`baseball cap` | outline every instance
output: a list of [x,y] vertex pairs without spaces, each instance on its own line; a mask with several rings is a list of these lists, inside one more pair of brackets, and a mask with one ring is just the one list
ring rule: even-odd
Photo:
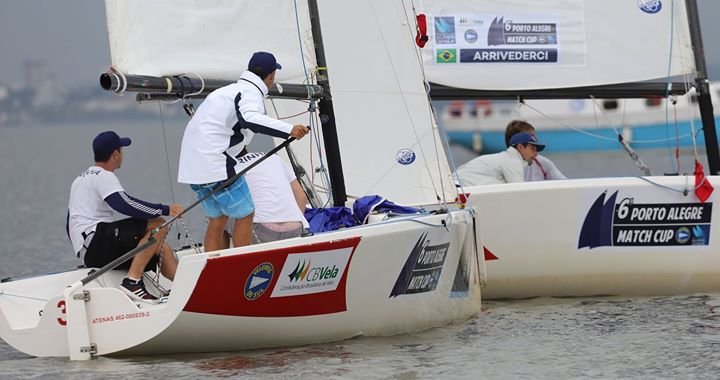
[[108,155],[118,148],[128,146],[132,143],[130,138],[122,138],[118,136],[118,134],[113,131],[106,131],[99,134],[94,138],[93,143],[93,151],[96,157],[100,157]]
[[528,133],[524,132],[520,132],[515,134],[510,138],[509,143],[510,146],[514,146],[520,144],[531,144],[536,146],[538,152],[542,151],[545,147],[545,145],[539,143],[535,137]]
[[269,74],[276,70],[282,69],[282,67],[276,60],[273,54],[266,52],[255,52],[252,56],[248,64],[248,70],[256,67],[260,67],[264,74]]

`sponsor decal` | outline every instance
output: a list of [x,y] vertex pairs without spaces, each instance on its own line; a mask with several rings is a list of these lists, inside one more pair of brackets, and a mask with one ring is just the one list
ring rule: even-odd
[[510,20],[505,21],[503,17],[498,18],[494,18],[489,27],[487,41],[488,46],[501,45],[557,45],[557,23],[517,23]]
[[712,203],[637,203],[633,197],[628,197],[618,200],[618,190],[606,199],[607,192],[603,192],[595,201],[588,211],[581,229],[578,244],[578,249],[586,247],[591,248],[605,246],[667,246],[690,245],[708,245],[709,241],[712,212]]
[[[310,316],[342,312],[347,310],[346,299],[346,281],[354,252],[361,240],[360,236],[351,238],[291,246],[276,249],[236,254],[228,254],[209,258],[184,309],[188,312],[217,315],[263,317]],[[262,295],[270,292],[270,296]]]
[[651,14],[655,14],[660,12],[662,8],[662,2],[659,0],[638,0],[638,5],[641,10],[646,13]]
[[460,63],[510,63],[514,62],[531,63],[544,63],[557,62],[558,58],[557,49],[460,49]]
[[271,297],[283,297],[332,291],[337,288],[344,274],[352,252],[352,248],[346,248],[318,253],[292,254],[288,256],[280,273],[279,278],[273,289]]
[[473,29],[469,29],[465,31],[464,36],[465,41],[470,44],[477,42],[479,36],[478,35],[477,31]]
[[436,52],[436,62],[439,63],[456,63],[457,61],[457,53],[456,49],[438,49]]
[[268,288],[273,278],[273,264],[265,262],[255,267],[246,281],[244,289],[244,295],[247,300],[255,300],[264,294]]
[[574,2],[558,13],[554,12],[530,13],[522,12],[463,14],[434,16],[435,37],[434,42],[436,64],[452,63],[457,64],[471,63],[550,64],[577,65],[585,64],[586,54],[584,23],[584,2]]
[[456,44],[455,23],[455,17],[449,16],[451,17],[445,16],[447,17],[434,17],[435,38],[435,42],[437,45],[450,44]]
[[397,162],[403,165],[408,165],[414,162],[416,158],[416,154],[410,149],[402,149],[397,152],[396,157]]
[[91,324],[101,324],[113,322],[117,321],[121,321],[133,319],[146,318],[151,316],[150,312],[145,311],[136,312],[121,314],[95,317],[91,320]]
[[431,241],[427,239],[427,233],[423,233],[411,251],[409,256],[390,294],[389,298],[396,297],[400,295],[409,294],[422,293],[435,290],[441,274],[450,243],[448,242],[432,245],[430,245]]

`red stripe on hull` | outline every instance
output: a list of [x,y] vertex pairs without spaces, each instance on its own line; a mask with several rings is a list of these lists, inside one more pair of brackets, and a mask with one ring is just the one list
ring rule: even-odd
[[[345,239],[244,254],[209,258],[206,265],[184,310],[190,312],[234,316],[261,317],[282,317],[320,315],[346,311],[346,281],[352,258],[361,238],[355,237]],[[353,249],[336,289],[310,294],[301,294],[270,297],[276,285],[289,255],[306,254],[334,255],[331,251],[341,249]],[[261,295],[255,298],[246,296],[247,285],[255,269],[265,263],[273,264],[272,277]]]

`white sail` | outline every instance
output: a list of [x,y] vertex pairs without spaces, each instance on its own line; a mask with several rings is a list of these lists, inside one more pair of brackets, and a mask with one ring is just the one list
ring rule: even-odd
[[[431,112],[429,100],[423,85],[423,76],[412,34],[412,24],[407,22],[401,2],[380,0],[356,2],[328,0],[318,2],[329,77],[338,130],[339,143],[347,192],[351,196],[379,194],[395,202],[406,204],[437,203],[438,197],[453,200],[456,193],[443,147]],[[308,144],[300,144],[300,155],[309,157]],[[285,110],[285,114],[292,114],[291,110]]]
[[236,80],[246,68],[250,56],[256,51],[272,51],[283,68],[278,73],[278,80],[287,81],[304,78],[303,62],[300,58],[300,40],[304,49],[304,64],[314,68],[315,58],[306,2],[298,1],[297,15],[300,21],[300,38],[299,40],[294,1],[262,1],[256,2],[225,0],[155,0],[151,1],[135,0],[105,0],[112,66],[124,74],[159,76],[184,74],[201,76],[206,79],[219,79]]
[[444,1],[420,0],[415,11],[426,14],[429,39],[428,45],[423,49],[425,68],[430,82],[458,88],[504,90],[560,88],[636,82],[692,73],[695,68],[684,1],[658,0],[455,0]]
[[[347,193],[355,197],[377,194],[401,204],[435,204],[439,199],[454,200],[456,192],[425,88],[420,55],[414,44],[414,19],[408,19],[403,2],[389,1],[335,1],[319,1],[319,10]],[[155,76],[195,73],[207,79],[237,79],[253,51],[263,50],[274,53],[284,68],[277,73],[279,82],[304,83],[317,71],[306,2],[298,1],[299,28],[296,22],[295,2],[274,0],[260,2],[232,1],[148,1],[106,0],[113,66],[122,73]],[[283,116],[292,115],[307,109],[306,102],[277,100],[267,106],[268,113]],[[323,144],[293,144],[305,168],[320,166],[317,148]],[[308,124],[307,115],[287,121]]]

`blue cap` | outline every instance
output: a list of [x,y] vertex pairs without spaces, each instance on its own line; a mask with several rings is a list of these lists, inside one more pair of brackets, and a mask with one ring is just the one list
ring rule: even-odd
[[514,146],[520,144],[531,144],[536,146],[538,152],[542,151],[545,147],[545,145],[539,143],[536,138],[529,133],[524,132],[520,132],[515,134],[510,138],[509,143],[510,146]]
[[248,64],[248,69],[254,69],[252,68],[260,67],[264,75],[270,74],[276,70],[283,68],[276,60],[273,54],[266,52],[255,52],[252,56]]
[[122,138],[117,135],[114,131],[106,131],[97,135],[93,141],[93,151],[96,157],[100,157],[107,156],[115,150],[121,147],[128,146],[132,143],[130,138]]

